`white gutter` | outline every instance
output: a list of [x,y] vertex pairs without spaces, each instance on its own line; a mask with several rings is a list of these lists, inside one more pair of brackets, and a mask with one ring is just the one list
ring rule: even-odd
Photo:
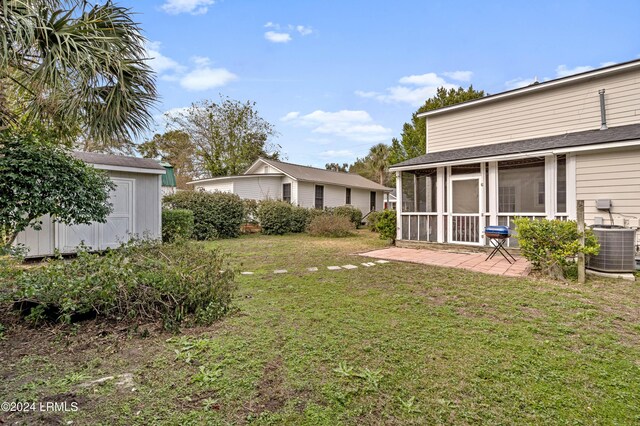
[[602,74],[614,73],[640,67],[640,59],[626,63],[612,66],[590,71],[575,75],[557,79],[508,91],[466,102],[425,112],[417,115],[420,118],[434,115],[459,109],[499,100],[509,97],[522,95],[533,91],[549,89],[555,87],[601,76]]
[[390,167],[389,171],[404,171],[438,167],[471,164],[482,162],[502,161],[506,160],[545,156],[546,155],[593,151],[608,149],[631,147],[640,145],[640,139],[611,143],[605,143],[590,145],[551,149],[521,153],[505,154],[497,156],[485,157],[478,157],[467,159],[445,162],[420,164],[396,167]]

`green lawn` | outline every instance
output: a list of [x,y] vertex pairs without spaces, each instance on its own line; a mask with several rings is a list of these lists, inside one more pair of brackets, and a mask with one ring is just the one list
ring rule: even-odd
[[[364,263],[356,253],[385,246],[374,234],[363,230],[356,238],[324,239],[305,236],[249,236],[207,244],[229,253],[240,271],[255,271],[253,276],[238,276],[237,312],[212,326],[182,330],[182,334],[170,335],[149,324],[129,330],[90,321],[60,330],[33,330],[20,326],[10,326],[0,344],[0,394],[7,400],[76,400],[80,409],[74,413],[43,413],[25,416],[0,414],[1,420],[30,423],[73,420],[75,424],[273,424],[308,425],[365,424],[640,424],[640,286],[634,283],[603,280],[582,285],[500,277],[414,264],[392,263],[353,270],[328,271],[325,266]],[[105,376],[132,373],[135,390],[109,382],[84,388],[78,384]],[[289,269],[289,274],[273,275],[274,269]],[[319,272],[306,272],[311,265],[320,267]]]

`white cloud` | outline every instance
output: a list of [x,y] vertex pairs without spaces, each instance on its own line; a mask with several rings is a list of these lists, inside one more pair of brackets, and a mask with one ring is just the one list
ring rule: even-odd
[[589,71],[594,69],[594,67],[586,65],[587,66],[577,66],[573,68],[569,68],[565,65],[559,65],[556,69],[556,76],[558,78]]
[[335,112],[329,112],[317,110],[304,116],[296,112],[285,115],[282,120],[291,122],[294,124],[311,128],[313,133],[328,135],[355,141],[370,142],[378,142],[390,139],[392,131],[379,124],[375,123],[367,111],[343,110]]
[[306,36],[313,33],[314,31],[310,26],[289,24],[284,26],[270,21],[264,25],[264,28],[272,29],[264,33],[265,40],[275,43],[287,43],[291,41],[296,32],[302,36]]
[[320,157],[325,159],[342,158],[351,158],[355,157],[355,155],[352,151],[348,150],[344,149],[346,150],[330,150],[324,151],[320,153],[319,154]]
[[178,72],[184,71],[185,67],[184,67],[176,61],[160,53],[161,43],[149,41],[147,42],[145,47],[146,51],[146,57],[150,58],[149,63],[151,67],[157,74],[161,75],[167,71]]
[[310,27],[309,27],[302,25],[297,25],[295,30],[303,36],[309,35],[309,34],[313,33],[313,29]]
[[266,39],[271,42],[276,43],[286,43],[292,40],[290,34],[281,32],[272,31],[268,31],[264,33],[265,40]]
[[[384,92],[370,91],[363,91],[359,90],[355,92],[356,95],[365,98],[375,99],[382,102],[395,103],[407,103],[413,106],[421,106],[427,99],[436,95],[438,87],[443,87],[446,89],[454,89],[459,86],[448,82],[442,77],[434,73],[424,73],[426,74],[404,76],[398,80],[401,85],[386,88]],[[469,78],[472,72],[466,71],[463,73],[469,73]]]
[[158,75],[160,80],[171,82],[178,82],[183,88],[194,91],[201,90],[205,90],[226,85],[226,84],[239,78],[236,75],[224,68],[215,68],[210,66],[211,61],[208,57],[198,56],[191,57],[193,67],[187,67],[164,55],[160,52],[161,44],[158,42],[148,42],[146,46],[147,57],[151,58],[149,62],[151,67],[155,70]]
[[294,111],[288,113],[280,119],[280,120],[284,122],[291,121],[299,117],[300,113],[296,111]]
[[474,72],[470,71],[452,71],[450,72],[443,72],[443,75],[457,81],[470,82]]
[[187,90],[196,91],[208,90],[214,88],[223,86],[237,79],[236,75],[224,68],[212,68],[208,66],[200,66],[184,75],[180,80],[180,85]]
[[608,62],[603,62],[599,65],[602,67],[606,67],[614,65],[618,64],[616,63],[618,62],[610,61],[606,61]]
[[533,83],[538,80],[534,77],[535,78],[523,78],[519,77],[505,82],[506,89],[511,90],[524,87],[533,84]]
[[176,14],[187,13],[194,15],[198,15],[205,14],[208,10],[208,6],[214,5],[215,1],[213,0],[166,0],[164,4],[161,7],[163,11],[170,14],[177,15]]
[[428,73],[420,75],[414,75],[402,77],[398,82],[402,84],[407,84],[423,86],[438,86],[446,84],[445,80],[438,76],[434,73]]

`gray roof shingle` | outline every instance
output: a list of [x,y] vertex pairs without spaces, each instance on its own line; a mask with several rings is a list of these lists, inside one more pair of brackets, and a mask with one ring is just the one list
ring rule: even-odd
[[386,187],[363,177],[357,174],[352,173],[338,172],[283,162],[274,160],[262,159],[265,162],[298,180],[322,183],[331,184],[348,187],[353,187],[383,191],[391,191],[392,188]]
[[523,153],[554,149],[575,147],[640,139],[640,124],[633,124],[624,126],[612,127],[605,130],[591,130],[538,138],[458,149],[431,153],[417,157],[392,165],[391,169],[404,166],[423,165],[497,156],[503,155]]
[[164,167],[157,161],[153,159],[127,156],[114,155],[90,152],[78,152],[80,151],[71,153],[74,157],[90,164],[96,164],[109,166],[128,167],[146,169],[160,170],[165,171]]

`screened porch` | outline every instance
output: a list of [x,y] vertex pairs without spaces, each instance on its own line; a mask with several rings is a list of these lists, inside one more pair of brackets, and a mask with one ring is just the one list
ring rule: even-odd
[[[399,222],[398,239],[404,240],[475,245],[487,245],[488,241],[483,232],[485,227],[491,225],[505,225],[513,229],[513,221],[515,217],[562,219],[575,216],[567,200],[575,200],[575,184],[571,197],[572,186],[567,183],[575,180],[575,162],[571,155],[548,155],[538,157],[534,156],[492,161],[418,168],[396,172]],[[517,239],[509,238],[509,246],[517,246]]]

